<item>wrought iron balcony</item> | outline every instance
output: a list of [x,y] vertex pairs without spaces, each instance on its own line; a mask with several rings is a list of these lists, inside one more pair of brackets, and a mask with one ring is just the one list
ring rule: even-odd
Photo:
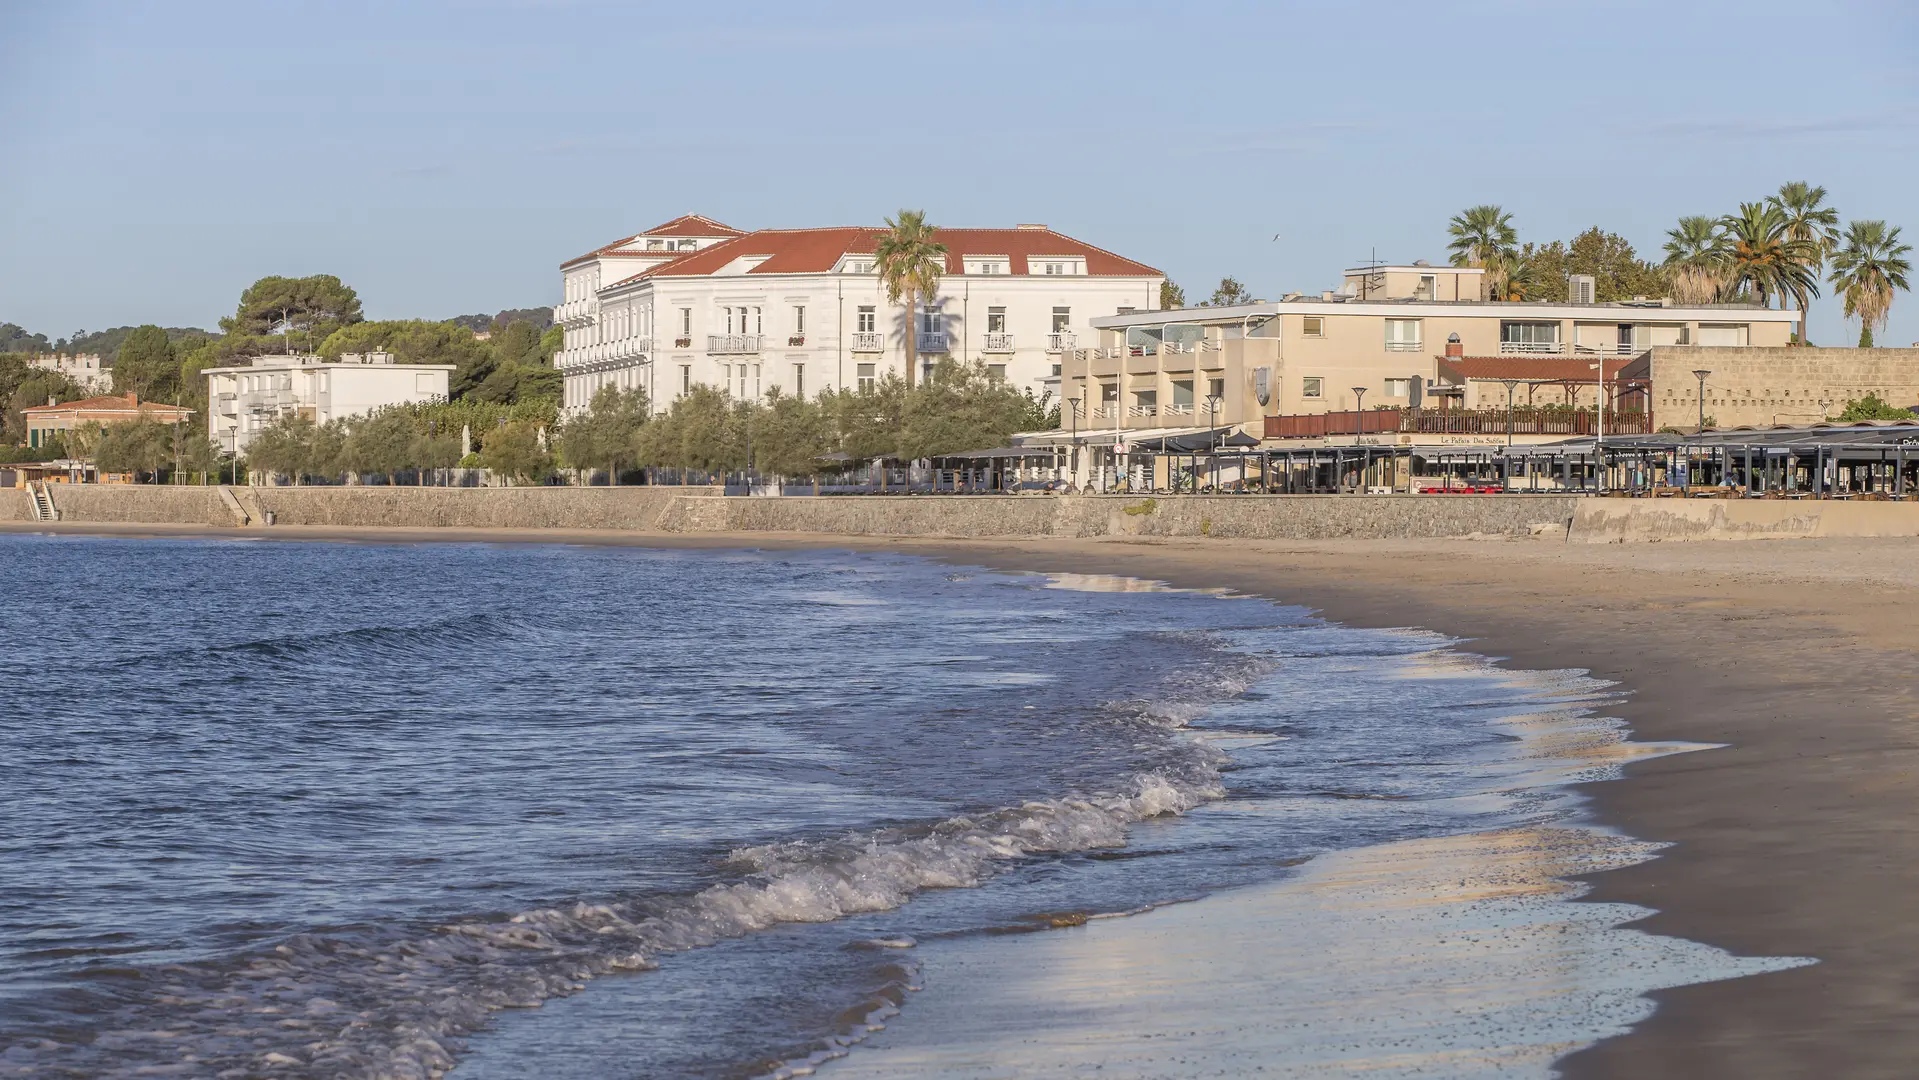
[[922,354],[935,354],[950,352],[950,344],[948,335],[942,331],[927,332],[921,331],[916,336],[917,351]]
[[857,353],[865,352],[870,353],[884,352],[885,347],[885,336],[883,332],[873,331],[855,331],[850,336],[850,350]]

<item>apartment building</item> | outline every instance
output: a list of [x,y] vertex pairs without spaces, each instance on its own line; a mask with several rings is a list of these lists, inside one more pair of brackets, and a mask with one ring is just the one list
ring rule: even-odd
[[644,388],[657,411],[698,385],[718,386],[737,398],[758,398],[771,391],[810,397],[826,390],[861,387],[903,369],[909,333],[925,371],[944,358],[985,364],[990,373],[1036,392],[1057,391],[1063,360],[1080,348],[1095,316],[1152,310],[1164,276],[1157,270],[1035,224],[993,229],[939,228],[936,239],[948,248],[946,274],[937,291],[912,312],[888,301],[876,271],[875,246],[884,230],[867,227],[762,230],[746,233],[691,214],[562,264],[567,299],[554,311],[567,336],[555,363],[565,376],[565,407],[583,409],[601,387]]
[[222,452],[243,453],[257,431],[285,415],[300,415],[318,424],[368,413],[385,406],[447,400],[453,365],[401,364],[389,353],[345,354],[334,362],[312,355],[271,355],[258,357],[251,365],[207,369],[202,374],[208,379],[209,436]]
[[[1290,420],[1386,407],[1425,407],[1488,408],[1494,392],[1503,409],[1506,378],[1519,379],[1518,402],[1555,393],[1576,404],[1579,381],[1586,382],[1585,405],[1591,407],[1605,357],[1609,408],[1618,409],[1622,393],[1644,393],[1635,373],[1616,360],[1640,356],[1655,347],[1785,347],[1797,313],[1748,305],[1677,306],[1661,298],[1608,304],[1486,302],[1480,270],[1419,264],[1353,268],[1339,289],[1226,308],[1131,313],[1093,319],[1097,338],[1063,364],[1063,433],[1079,432],[1081,441],[1122,441],[1228,426],[1259,439],[1327,434],[1325,424]],[[1536,362],[1537,373],[1502,364],[1493,378],[1483,358]]]
[[32,367],[64,376],[86,391],[96,394],[106,394],[112,389],[112,371],[99,354],[44,353],[31,355],[29,362]]
[[27,430],[28,445],[35,448],[50,444],[54,438],[83,424],[94,423],[102,425],[133,422],[144,419],[163,424],[182,424],[190,418],[192,410],[174,405],[140,400],[136,394],[130,392],[123,395],[104,395],[63,403],[50,400],[47,405],[29,407],[21,410]]

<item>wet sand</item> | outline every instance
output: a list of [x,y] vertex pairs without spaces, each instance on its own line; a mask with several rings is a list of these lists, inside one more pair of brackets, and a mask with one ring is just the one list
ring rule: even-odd
[[[1726,748],[1635,763],[1626,782],[1595,784],[1588,791],[1598,817],[1637,839],[1673,844],[1656,859],[1594,875],[1588,901],[1654,908],[1643,928],[1752,956],[1810,956],[1821,963],[1791,970],[1657,991],[1653,1017],[1560,1063],[1569,1077],[1906,1077],[1919,1055],[1919,866],[1919,702],[1915,697],[1914,614],[1919,608],[1919,543],[1903,539],[1581,546],[1546,541],[1146,542],[1118,540],[945,541],[754,535],[667,536],[466,530],[274,529],[276,539],[607,543],[694,547],[832,546],[925,555],[1002,568],[1122,574],[1193,587],[1224,587],[1315,607],[1337,621],[1364,627],[1420,626],[1448,634],[1517,668],[1582,667],[1631,691],[1616,710],[1640,740],[1726,743]],[[98,525],[8,530],[137,535],[263,535],[208,528]]]

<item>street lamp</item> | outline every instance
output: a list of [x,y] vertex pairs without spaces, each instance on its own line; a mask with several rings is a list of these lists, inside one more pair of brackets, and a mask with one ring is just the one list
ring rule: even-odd
[[1223,399],[1218,396],[1209,394],[1206,399],[1209,422],[1208,428],[1209,432],[1209,453],[1216,449],[1213,440],[1216,427],[1216,414],[1218,409],[1223,403]]
[[1606,481],[1606,472],[1603,453],[1604,421],[1604,408],[1606,401],[1604,374],[1604,359],[1596,363],[1589,363],[1589,368],[1597,372],[1597,391],[1594,463],[1595,477],[1595,493],[1603,492]]
[[1360,445],[1362,440],[1364,424],[1363,401],[1363,396],[1368,388],[1362,387],[1352,387],[1356,400],[1356,429],[1355,446]]
[[1077,458],[1079,449],[1077,441],[1077,421],[1079,416],[1081,398],[1078,394],[1068,398],[1071,408],[1072,439],[1069,443],[1068,480],[1069,484],[1075,483],[1077,474]]
[[1703,395],[1705,378],[1712,373],[1709,369],[1696,369],[1691,372],[1698,379],[1699,407],[1699,432],[1703,433],[1705,426],[1704,400]]
[[1508,454],[1504,461],[1504,489],[1511,491],[1512,466],[1510,452],[1514,442],[1514,393],[1519,380],[1514,378],[1501,379],[1508,392],[1508,439],[1507,444]]

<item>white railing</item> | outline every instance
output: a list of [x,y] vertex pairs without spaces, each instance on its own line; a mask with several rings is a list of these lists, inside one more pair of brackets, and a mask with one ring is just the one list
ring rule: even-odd
[[1422,350],[1422,343],[1418,341],[1389,341],[1384,344],[1387,352],[1418,352]]
[[1174,403],[1163,407],[1163,410],[1166,415],[1174,415],[1185,416],[1194,414],[1194,406],[1190,404],[1184,404]]
[[883,332],[873,331],[856,331],[851,334],[850,350],[854,352],[883,352],[885,347],[885,336]]
[[1127,415],[1134,417],[1152,417],[1158,415],[1158,406],[1150,404],[1142,404],[1128,407]]
[[1093,408],[1093,415],[1097,418],[1117,418],[1119,414],[1119,406],[1112,404],[1103,404]]
[[1046,352],[1051,353],[1058,353],[1076,347],[1076,334],[1069,332],[1056,332],[1048,334]]
[[932,354],[945,353],[950,350],[949,338],[945,332],[919,332],[916,336],[916,347],[918,352],[924,354]]
[[1563,355],[1565,350],[1562,344],[1557,342],[1535,342],[1501,341],[1499,347],[1499,355]]
[[761,334],[723,334],[721,335],[708,335],[708,343],[707,352],[711,354],[757,354],[760,350]]
[[1574,349],[1577,354],[1586,355],[1635,355],[1640,352],[1646,351],[1651,346],[1641,346],[1630,343],[1619,343],[1615,345],[1592,345],[1576,344]]
[[589,325],[593,322],[591,307],[595,301],[584,298],[563,303],[553,308],[553,317],[555,322],[567,328],[577,328]]
[[1009,332],[987,332],[984,336],[984,343],[982,351],[988,353],[1010,353],[1015,350],[1014,335]]

